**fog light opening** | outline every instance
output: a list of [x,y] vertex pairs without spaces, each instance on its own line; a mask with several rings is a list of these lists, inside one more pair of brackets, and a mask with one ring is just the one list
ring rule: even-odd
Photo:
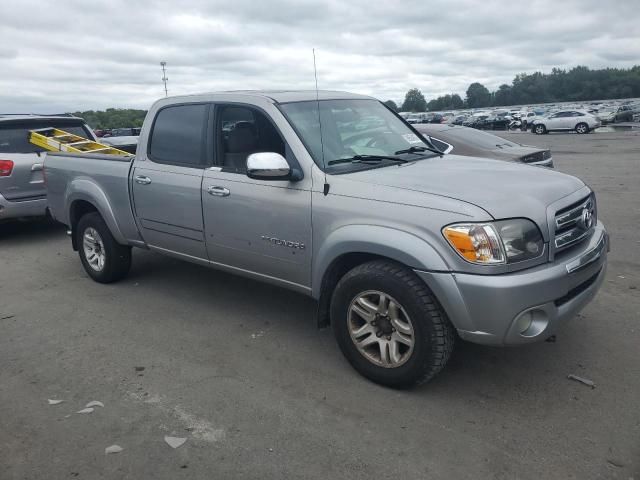
[[516,320],[516,330],[521,336],[530,338],[538,336],[547,328],[549,320],[546,311],[537,308],[522,313]]

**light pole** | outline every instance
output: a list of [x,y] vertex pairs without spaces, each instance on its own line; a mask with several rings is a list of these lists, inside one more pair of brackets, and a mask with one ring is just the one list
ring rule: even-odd
[[161,61],[160,64],[162,68],[163,75],[162,80],[164,84],[165,96],[166,97],[168,96],[167,85],[168,78],[166,77],[166,73],[165,66],[166,68],[166,63],[165,61]]

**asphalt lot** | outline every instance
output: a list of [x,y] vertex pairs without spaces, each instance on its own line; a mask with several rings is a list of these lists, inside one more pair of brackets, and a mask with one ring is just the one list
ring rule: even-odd
[[[429,384],[412,391],[394,391],[377,386],[358,376],[341,356],[329,330],[317,331],[314,322],[315,303],[301,295],[138,250],[129,279],[107,287],[88,280],[62,226],[51,224],[0,225],[0,479],[179,479],[266,478],[531,479],[640,479],[640,184],[640,131],[588,135],[503,133],[508,139],[552,148],[557,170],[580,176],[597,191],[600,217],[611,231],[612,243],[607,280],[596,299],[558,334],[557,342],[505,349],[483,347],[459,342],[447,369]],[[163,441],[165,434],[187,438],[187,443],[174,450]],[[90,414],[74,414],[93,399],[105,403]],[[595,390],[566,378],[571,373],[594,380]],[[105,448],[115,443],[125,449],[119,454],[105,455]],[[63,399],[60,405],[48,405],[47,399]]]

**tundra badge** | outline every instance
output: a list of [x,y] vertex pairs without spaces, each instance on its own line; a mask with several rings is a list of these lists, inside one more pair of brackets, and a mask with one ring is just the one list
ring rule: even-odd
[[305,244],[303,243],[284,240],[272,237],[265,235],[261,235],[261,239],[271,243],[277,245],[303,250],[305,249]]

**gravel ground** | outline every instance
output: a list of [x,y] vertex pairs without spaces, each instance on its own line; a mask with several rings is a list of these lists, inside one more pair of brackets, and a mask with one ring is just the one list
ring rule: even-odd
[[[447,369],[429,384],[411,391],[392,391],[360,378],[341,356],[329,330],[315,330],[313,302],[301,295],[137,250],[129,279],[107,287],[88,280],[61,226],[49,223],[0,225],[0,479],[156,479],[269,478],[538,479],[640,479],[640,236],[640,135],[634,131],[588,135],[504,133],[505,138],[552,148],[557,170],[581,176],[598,194],[600,216],[612,235],[608,278],[594,302],[561,330],[556,342],[500,350],[460,342]],[[174,450],[164,442],[164,435],[188,438],[185,444]],[[566,378],[571,373],[594,380],[595,390]],[[93,399],[105,403],[90,414],[75,414]],[[105,456],[105,448],[117,443],[124,451]],[[48,405],[47,399],[64,399],[59,405]]]

